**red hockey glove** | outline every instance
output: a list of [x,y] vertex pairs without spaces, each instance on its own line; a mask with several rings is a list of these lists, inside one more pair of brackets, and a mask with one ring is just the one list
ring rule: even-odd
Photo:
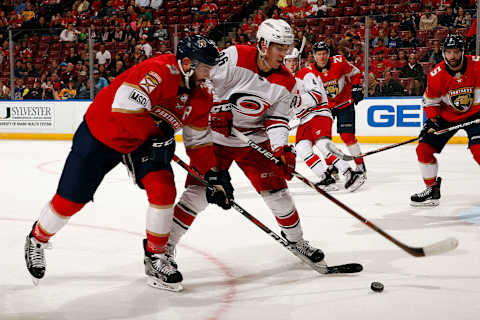
[[209,121],[211,129],[222,134],[227,137],[231,136],[231,131],[233,124],[233,116],[229,105],[220,105],[214,107],[211,112]]
[[273,153],[276,158],[281,160],[283,164],[283,175],[285,179],[290,180],[293,178],[292,174],[295,170],[296,160],[296,152],[293,146],[288,145],[284,145],[286,146],[279,147],[274,150]]

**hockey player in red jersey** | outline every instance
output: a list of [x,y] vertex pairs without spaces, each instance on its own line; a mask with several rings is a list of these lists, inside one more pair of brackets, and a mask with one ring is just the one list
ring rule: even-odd
[[[337,119],[337,131],[345,144],[352,155],[357,155],[361,153],[360,146],[355,135],[355,111],[354,106],[363,99],[361,83],[361,75],[359,69],[354,66],[347,61],[344,56],[339,55],[335,56],[330,56],[330,50],[327,44],[323,41],[315,44],[313,49],[314,53],[315,62],[311,67],[316,76],[321,78],[329,100],[329,106],[332,110],[333,117]],[[366,175],[366,169],[363,158],[355,159],[356,167],[356,171],[362,171],[365,179]],[[329,165],[333,163],[333,159],[330,154],[324,154],[326,161]]]
[[[480,57],[464,55],[465,45],[464,39],[459,34],[448,34],[444,41],[442,50],[444,61],[436,65],[428,75],[426,90],[423,97],[423,106],[427,119],[420,134],[421,138],[416,150],[422,176],[427,188],[422,191],[411,196],[411,206],[435,206],[439,205],[441,178],[437,176],[438,172],[438,163],[433,153],[440,153],[448,141],[459,130],[455,130],[439,135],[432,134],[433,132],[476,119],[480,117],[480,77]],[[480,164],[480,124],[474,124],[464,128],[468,136],[469,142],[468,146],[476,162]]]
[[[345,179],[345,189],[352,192],[358,189],[365,181],[362,171],[353,170],[347,162],[338,158],[327,150],[327,145],[331,143],[332,113],[330,107],[335,104],[329,102],[325,91],[321,73],[318,66],[318,62],[316,62],[302,69],[296,73],[297,85],[302,103],[298,104],[294,110],[296,116],[300,122],[297,129],[296,140],[296,149],[298,154],[315,174],[322,180],[316,185],[332,192],[336,187],[333,185],[336,181],[334,177],[339,171]],[[318,61],[325,57],[329,47],[323,42],[319,42],[314,45],[314,54]],[[314,144],[320,151],[330,165],[326,168],[323,167],[320,158],[313,150]],[[343,61],[341,56],[335,56],[333,61],[336,59],[342,63]],[[332,62],[333,70],[338,62],[334,62]],[[355,67],[351,66],[348,68],[351,70]],[[329,75],[322,75],[325,77]]]
[[[324,253],[304,240],[299,214],[287,187],[286,179],[290,180],[296,164],[294,149],[288,145],[289,129],[288,125],[290,108],[295,92],[296,81],[293,76],[283,65],[283,60],[294,40],[291,28],[285,21],[278,19],[266,19],[259,27],[257,34],[257,47],[241,45],[232,46],[222,51],[219,64],[212,70],[212,81],[214,85],[214,106],[212,110],[210,124],[213,131],[214,143],[214,151],[221,169],[227,170],[234,161],[241,168],[274,215],[281,230],[281,234],[290,242],[294,244],[297,250],[315,263],[323,263]],[[205,209],[207,203],[198,200],[201,196],[193,191],[183,195],[175,208],[174,223],[170,240],[170,245],[175,246],[181,237],[190,227],[198,213]],[[266,148],[283,161],[283,167],[277,166],[236,137],[231,135],[232,124],[255,142]]]
[[85,114],[85,118],[75,133],[71,150],[65,164],[56,193],[51,201],[44,207],[26,240],[25,249],[25,258],[28,269],[36,283],[43,277],[46,269],[44,251],[50,240],[68,221],[70,217],[91,201],[97,188],[106,174],[122,161],[126,165],[136,184],[146,191],[149,204],[146,221],[146,237],[143,241],[145,270],[149,285],[174,291],[181,290],[182,275],[178,270],[172,252],[166,249],[172,223],[176,193],[173,172],[170,164],[175,148],[174,133],[183,127],[186,147],[192,162],[213,184],[220,186],[214,194],[207,194],[205,202],[215,203],[226,209],[230,208],[234,193],[227,170],[217,170],[210,132],[208,128],[208,116],[213,103],[211,91],[205,84],[214,65],[218,64],[219,52],[214,42],[202,36],[189,36],[179,42],[176,55],[166,54],[149,59],[129,69],[114,79],[110,85],[99,92]]

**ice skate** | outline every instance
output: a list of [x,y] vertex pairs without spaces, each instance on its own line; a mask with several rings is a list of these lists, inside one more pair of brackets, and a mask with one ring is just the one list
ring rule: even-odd
[[174,259],[174,257],[169,254],[175,250],[171,247],[170,253],[167,246],[167,252],[155,254],[147,251],[146,248],[147,239],[143,239],[143,243],[145,256],[144,257],[145,272],[147,276],[147,284],[153,287],[176,292],[183,290],[182,282],[183,278],[182,274],[177,269],[177,265]]
[[440,192],[441,178],[437,176],[435,183],[428,187],[424,190],[411,196],[411,201],[410,205],[414,207],[427,207],[431,206],[431,207],[439,205],[439,200],[441,196]]
[[362,186],[365,182],[365,177],[364,177],[362,172],[358,171],[355,171],[350,168],[348,168],[344,173],[345,181],[346,181],[344,186],[347,191],[353,192],[355,191]]
[[314,185],[324,190],[329,192],[332,191],[337,191],[339,190],[337,186],[335,185],[336,181],[336,180],[333,175],[338,174],[338,170],[337,168],[333,166],[329,166],[325,172],[324,175],[323,179]]
[[366,163],[360,163],[362,164],[357,164],[356,167],[356,171],[362,172],[364,178],[366,181],[367,177],[366,174],[367,170],[365,164]]
[[45,249],[49,249],[51,247],[49,243],[43,243],[39,241],[31,233],[26,237],[25,248],[25,258],[26,266],[28,270],[32,277],[32,281],[36,287],[39,283],[39,280],[43,278],[45,274],[46,270],[46,265],[44,251]]
[[291,242],[283,231],[281,231],[281,233],[282,237],[286,239],[290,244],[294,245],[298,252],[299,252],[306,257],[311,261],[316,264],[323,265],[325,265],[324,258],[324,254],[321,250],[310,245],[308,241],[304,240],[303,239],[297,242]]

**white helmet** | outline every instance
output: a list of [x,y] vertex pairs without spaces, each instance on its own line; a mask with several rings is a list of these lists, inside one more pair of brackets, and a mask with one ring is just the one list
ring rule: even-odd
[[294,41],[294,37],[293,32],[289,24],[285,21],[281,19],[270,19],[272,18],[264,20],[259,27],[256,35],[258,48],[260,48],[259,44],[262,39],[267,47],[273,42],[274,43],[292,45]]
[[284,62],[288,59],[298,59],[299,57],[299,50],[297,48],[293,47],[293,49],[292,47],[284,58]]

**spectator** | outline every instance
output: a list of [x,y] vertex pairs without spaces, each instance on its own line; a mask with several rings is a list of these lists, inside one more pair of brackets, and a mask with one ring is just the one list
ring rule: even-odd
[[135,2],[134,3],[136,7],[146,7],[150,4],[150,0],[135,0]]
[[141,45],[141,48],[146,56],[148,58],[152,56],[152,49],[151,45],[147,42],[147,36],[145,35],[143,35],[140,41]]
[[124,32],[121,28],[120,26],[116,26],[115,29],[115,31],[113,35],[113,40],[117,42],[123,42],[125,40],[125,36]]
[[96,54],[96,58],[99,65],[107,65],[110,63],[111,59],[111,55],[109,51],[105,49],[105,45],[103,44],[100,45],[100,49]]
[[376,97],[381,96],[380,86],[379,85],[376,79],[376,76],[371,71],[368,76],[368,97]]
[[31,48],[29,46],[28,48],[27,42],[26,40],[22,40],[20,50],[20,58],[25,62],[33,57],[33,52]]
[[167,46],[168,45],[164,42],[162,42],[161,44],[160,42],[159,49],[159,54],[161,54],[172,53]]
[[34,21],[35,21],[35,10],[32,4],[31,3],[27,3],[26,6],[26,8],[21,14],[22,19],[25,26],[32,26]]
[[439,40],[434,40],[433,43],[433,48],[429,50],[427,54],[422,58],[421,57],[421,61],[426,62],[430,62],[434,64],[435,65],[443,61],[443,56]]
[[150,5],[151,8],[155,9],[155,10],[160,8],[162,6],[163,2],[163,0],[151,0]]
[[42,100],[42,91],[43,91],[40,87],[40,81],[37,77],[35,80],[32,88],[29,88],[28,93],[24,96],[24,100]]
[[[168,31],[164,26],[163,24],[159,24],[156,28],[155,33],[154,31],[153,37],[161,41],[167,41],[169,37],[168,35]],[[192,24],[192,28],[195,21],[195,20],[199,20],[199,16],[198,15],[194,15]],[[199,27],[200,28],[201,26],[201,21]]]
[[254,23],[258,26],[266,19],[265,15],[262,9],[258,9],[254,17]]
[[93,73],[95,86],[95,89],[99,91],[104,88],[108,86],[108,82],[105,78],[100,76],[100,74],[99,70],[95,69]]
[[272,18],[272,16],[275,10],[279,10],[279,8],[276,4],[276,0],[268,0],[268,3],[265,9],[264,8],[265,13],[268,18]]
[[372,72],[376,78],[380,78],[383,76],[384,72],[391,69],[392,65],[391,61],[387,59],[384,58],[384,50],[380,50],[376,52],[375,58],[372,62],[371,70],[371,74]]
[[451,6],[447,6],[444,14],[440,16],[439,20],[439,24],[442,26],[448,27],[450,29],[454,27],[455,18],[452,7]]
[[454,22],[454,27],[457,28],[467,28],[471,25],[471,21],[472,19],[470,14],[469,13],[465,14],[464,8],[460,7],[458,9],[457,15]]
[[14,72],[14,76],[17,78],[23,78],[27,76],[27,73],[26,68],[22,61],[21,60],[17,60],[15,65]]
[[326,17],[328,8],[325,4],[323,0],[317,0],[317,2],[312,6],[312,10],[316,16],[317,17]]
[[203,33],[207,34],[215,28],[218,23],[218,21],[215,14],[208,14],[208,15],[204,22],[204,26],[202,30]]
[[401,78],[414,78],[414,83],[413,92],[409,94],[418,96],[422,95],[425,88],[426,80],[426,76],[424,72],[423,68],[417,61],[416,55],[413,53],[408,56],[408,63],[401,70]]
[[65,62],[70,63],[74,65],[80,62],[81,62],[81,58],[77,53],[75,48],[73,47],[72,46],[69,50],[69,52],[65,60]]
[[246,34],[253,31],[255,32],[259,26],[254,23],[254,20],[252,16],[250,16],[246,19],[248,20],[241,26],[242,33]]
[[296,18],[298,19],[302,19],[314,16],[313,9],[308,0],[303,0],[301,6],[297,8],[296,14]]
[[16,78],[16,81],[14,93],[14,100],[24,100],[24,98],[28,93],[29,89],[25,86],[24,81],[24,79],[20,77],[21,78]]
[[88,0],[79,0],[78,2],[77,0],[77,4],[76,8],[74,5],[74,9],[76,9],[79,14],[80,14],[87,11],[89,9],[90,3]]
[[418,25],[416,16],[410,12],[408,12],[403,14],[402,13],[400,21],[399,28],[401,31],[405,31],[409,30],[413,32],[415,32],[417,28],[417,24]]
[[6,84],[5,85],[1,79],[0,82],[0,99],[5,100],[9,100],[10,98],[10,89]]
[[76,98],[79,99],[90,99],[90,82],[86,77],[86,72],[85,74],[85,80],[80,82],[80,84],[77,90],[77,94]]
[[387,44],[391,51],[389,52],[396,52],[396,48],[400,47],[402,45],[402,41],[395,28],[390,31],[390,35],[389,35]]
[[107,42],[111,42],[113,38],[113,34],[110,31],[108,26],[106,25],[104,25],[100,33],[100,41],[104,43]]
[[44,82],[41,87],[42,89],[42,100],[59,100],[58,93],[57,89],[56,91],[52,82],[53,81],[48,80],[49,81]]
[[432,13],[432,9],[431,6],[425,6],[425,11],[421,16],[419,25],[419,29],[422,30],[428,30],[430,31],[436,28],[438,24],[438,18],[436,14]]
[[294,19],[295,17],[296,10],[297,10],[295,6],[293,5],[292,0],[287,0],[286,3],[287,4],[286,6],[282,8],[281,15],[281,17],[288,20],[290,19]]
[[201,13],[199,14],[204,14],[217,13],[218,11],[218,6],[212,1],[214,0],[206,0],[206,2],[201,6],[199,12]]
[[404,94],[404,89],[402,85],[398,81],[393,78],[392,77],[391,72],[387,70],[384,74],[384,81],[382,86],[381,87],[381,95],[384,96],[403,96]]
[[77,77],[77,73],[74,68],[74,66],[73,64],[69,62],[70,63],[66,63],[66,66],[64,71],[60,74],[60,78],[63,83],[67,83],[69,79],[75,78]]
[[73,78],[70,78],[67,82],[67,87],[64,88],[60,91],[59,96],[61,100],[65,100],[72,99],[76,98],[77,92],[74,86],[74,82]]
[[[386,35],[384,30],[382,29],[381,28],[378,32],[378,36],[373,39],[372,42],[372,46],[375,47],[384,47],[386,50],[385,44],[388,44],[388,38]],[[381,40],[381,44],[379,45],[376,43],[380,42],[378,41]]]
[[6,41],[3,41],[3,44],[0,48],[0,65],[2,65],[2,63],[8,59],[10,55],[9,50],[9,45],[8,40],[4,40]]
[[31,61],[27,61],[26,66],[26,76],[29,77],[39,77],[39,74],[35,67],[33,65]]
[[121,60],[117,61],[116,60],[115,67],[109,74],[108,77],[108,81],[112,83],[113,79],[125,71],[124,64]]
[[416,34],[410,30],[407,30],[405,37],[402,40],[402,47],[409,48],[415,48],[420,46],[419,40],[416,38]]
[[69,24],[66,29],[63,30],[60,35],[60,41],[65,42],[73,42],[77,40],[77,34],[80,33],[76,30],[74,30],[73,25]]

